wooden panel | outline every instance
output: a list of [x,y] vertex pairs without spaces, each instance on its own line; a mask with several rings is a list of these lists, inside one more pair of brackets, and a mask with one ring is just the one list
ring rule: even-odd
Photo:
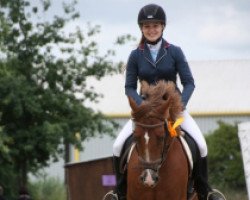
[[64,167],[66,167],[66,181],[68,189],[68,200],[101,200],[104,195],[109,191],[113,189],[113,186],[103,186],[103,180],[102,182],[103,175],[113,175],[112,161],[112,157],[107,157],[109,158],[105,158],[91,161],[72,164],[68,164]]

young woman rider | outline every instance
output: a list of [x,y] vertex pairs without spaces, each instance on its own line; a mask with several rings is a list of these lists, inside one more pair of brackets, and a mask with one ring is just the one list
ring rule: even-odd
[[[172,81],[177,84],[176,80],[179,75],[183,87],[182,91],[176,86],[180,92],[184,106],[183,111],[184,122],[181,124],[181,128],[191,135],[197,144],[200,152],[199,164],[195,174],[196,185],[198,185],[197,191],[200,199],[203,200],[207,199],[208,193],[212,191],[212,190],[207,181],[207,146],[204,137],[196,123],[186,109],[186,107],[194,90],[195,86],[193,77],[187,61],[180,47],[174,45],[169,43],[163,39],[163,34],[166,24],[166,16],[164,10],[160,6],[153,4],[145,5],[139,12],[138,17],[138,24],[142,33],[142,37],[138,47],[131,52],[127,63],[125,89],[126,95],[133,98],[139,106],[142,103],[143,99],[137,92],[137,79],[146,81],[150,84],[154,84],[160,80]],[[114,167],[116,172],[117,184],[113,199],[126,199],[126,189],[124,189],[124,178],[123,174],[119,173],[119,159],[122,147],[125,141],[132,133],[132,121],[128,121],[119,134],[113,146],[114,162]],[[209,195],[209,200],[217,200],[221,199],[212,194],[213,195]]]

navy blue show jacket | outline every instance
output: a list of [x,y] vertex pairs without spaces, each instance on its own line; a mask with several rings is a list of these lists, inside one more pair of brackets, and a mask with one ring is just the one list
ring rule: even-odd
[[[126,95],[133,98],[139,106],[143,100],[141,96],[137,93],[137,86],[138,78],[141,82],[143,80],[148,82],[150,84],[156,84],[159,80],[172,81],[175,83],[177,88],[180,92],[182,97],[182,101],[185,108],[195,88],[194,79],[187,61],[180,47],[170,44],[163,39],[162,43],[157,56],[156,61],[153,61],[149,48],[146,44],[140,46],[136,49],[132,51],[129,57],[127,64],[126,72],[125,91]],[[180,77],[180,80],[183,87],[181,92],[179,88],[176,83],[177,75]]]

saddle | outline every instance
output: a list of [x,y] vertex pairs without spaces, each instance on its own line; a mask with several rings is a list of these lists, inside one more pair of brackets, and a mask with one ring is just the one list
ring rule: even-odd
[[180,139],[183,147],[187,156],[189,163],[189,174],[188,187],[187,191],[188,191],[187,197],[188,195],[188,199],[192,199],[191,197],[193,196],[194,192],[194,171],[193,169],[195,168],[196,164],[198,161],[200,153],[197,145],[193,138],[185,131],[183,130],[182,129],[181,136],[179,136]]

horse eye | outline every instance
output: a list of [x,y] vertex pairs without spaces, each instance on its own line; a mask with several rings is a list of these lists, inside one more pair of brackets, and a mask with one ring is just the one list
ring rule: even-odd
[[134,136],[133,139],[133,140],[136,144],[139,140],[139,137]]
[[147,100],[148,96],[147,94],[142,94],[141,96],[143,100]]

